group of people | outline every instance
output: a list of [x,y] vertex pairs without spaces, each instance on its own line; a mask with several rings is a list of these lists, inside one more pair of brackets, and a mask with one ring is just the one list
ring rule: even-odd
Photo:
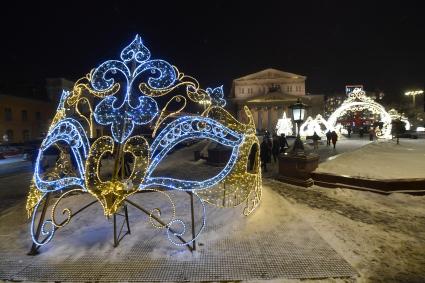
[[332,141],[333,146],[334,150],[336,148],[336,144],[338,139],[338,136],[336,132],[334,131],[331,132],[330,129],[326,134],[327,142],[327,146],[330,146]]
[[[278,159],[278,155],[285,152],[289,147],[285,134],[278,136],[275,133],[272,138],[267,130],[263,137],[263,139],[260,145],[260,155],[261,165],[264,171],[267,172],[267,164],[272,162],[272,156],[274,163],[277,163]],[[334,131],[328,131],[326,134],[327,142],[327,146],[333,145],[334,150],[338,139],[338,134]],[[314,149],[318,149],[318,142],[320,139],[320,137],[315,131],[312,137]],[[253,148],[251,152],[249,157],[250,161],[250,170],[252,170],[256,152],[258,150]]]
[[366,128],[362,126],[361,128],[360,126],[359,133],[359,137],[362,138],[363,138],[363,137],[366,131],[367,132],[368,132],[369,136],[369,140],[372,141],[373,141],[375,136],[376,136],[376,132],[375,128],[371,126],[369,129],[370,130],[366,130],[368,129]]
[[[326,133],[327,145],[328,146],[330,146],[332,141],[333,147],[335,149],[338,138],[338,136],[336,132],[334,131],[330,131],[330,130]],[[311,138],[313,141],[313,147],[314,149],[318,149],[318,141],[321,139],[319,135],[315,132]]]
[[285,152],[289,147],[285,134],[278,136],[275,133],[272,138],[267,131],[263,137],[263,140],[260,146],[260,153],[261,165],[264,169],[265,172],[267,172],[267,163],[271,163],[272,156],[275,163],[276,163],[278,159],[278,155]]

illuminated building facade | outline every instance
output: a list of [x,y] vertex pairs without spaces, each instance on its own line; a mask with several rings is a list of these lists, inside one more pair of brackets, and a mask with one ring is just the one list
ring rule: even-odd
[[310,95],[306,94],[306,86],[305,88],[306,77],[301,75],[286,72],[270,68],[233,80],[230,98],[233,104],[235,113],[239,119],[242,119],[243,107],[248,106],[253,115],[257,131],[262,131],[267,130],[272,133],[275,132],[275,128],[278,121],[282,116],[284,112],[291,113],[288,107],[300,98],[302,102],[310,106],[306,115],[313,115],[322,114],[324,110],[324,96],[320,95]]

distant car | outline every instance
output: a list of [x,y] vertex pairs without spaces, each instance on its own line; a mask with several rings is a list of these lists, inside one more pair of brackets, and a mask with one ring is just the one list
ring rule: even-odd
[[1,153],[3,157],[9,157],[17,155],[21,153],[19,149],[15,147],[5,146],[1,146],[0,149],[0,153]]

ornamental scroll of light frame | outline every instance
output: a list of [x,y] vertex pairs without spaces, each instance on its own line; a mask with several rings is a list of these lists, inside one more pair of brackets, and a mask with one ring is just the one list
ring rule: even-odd
[[379,114],[381,118],[383,125],[381,129],[377,128],[376,133],[377,138],[388,139],[392,139],[391,130],[392,127],[391,122],[391,118],[389,114],[382,105],[376,102],[371,98],[366,96],[364,91],[356,87],[352,92],[348,94],[348,98],[344,101],[340,107],[334,111],[328,119],[327,122],[331,130],[336,128],[337,119],[341,116],[344,115],[349,111],[359,111],[368,110],[375,114]]
[[[248,108],[244,108],[248,123],[244,124],[238,121],[223,108],[225,104],[222,87],[202,89],[196,79],[181,72],[164,60],[150,58],[151,54],[137,35],[134,40],[121,51],[120,60],[110,60],[103,63],[75,83],[72,91],[63,91],[57,110],[47,135],[39,150],[32,182],[27,200],[26,208],[31,221],[30,230],[33,243],[30,254],[36,254],[38,249],[51,241],[57,230],[69,224],[71,218],[93,204],[100,204],[106,217],[114,218],[114,247],[130,230],[127,205],[131,205],[147,214],[153,226],[164,230],[169,240],[176,245],[187,246],[192,252],[196,247],[195,240],[201,233],[206,223],[206,204],[231,208],[245,203],[244,214],[248,215],[260,204],[262,184],[258,150],[255,157],[254,170],[247,172],[248,156],[253,145],[259,147],[253,118]],[[201,181],[195,181],[154,175],[153,172],[175,146],[189,139],[207,139],[231,148],[231,154],[227,163],[218,174]],[[170,191],[179,194],[189,195],[192,225],[191,231],[187,231],[184,220],[176,218],[176,207],[170,195]],[[64,197],[68,199],[80,194],[87,194],[93,197],[93,201],[74,212],[67,208],[63,208],[64,220],[58,221],[58,208]],[[164,203],[158,203],[158,207],[149,211],[127,197],[137,194],[148,197],[152,194],[158,194],[166,199]],[[54,146],[61,151],[56,165],[44,172],[40,167],[45,151]],[[113,157],[114,165],[111,179],[107,181],[101,180],[99,170],[102,159],[108,155]],[[106,128],[111,134],[102,136],[92,141],[87,137],[92,136],[94,126]],[[182,112],[191,111],[190,105],[207,107],[202,114],[182,116]],[[125,154],[131,154],[133,162],[129,176],[125,176]],[[165,221],[162,217],[161,208],[165,204],[173,212]],[[200,213],[201,225],[195,230],[195,209]],[[133,134],[136,129],[148,130],[150,137]],[[116,216],[126,217],[119,230],[116,225]],[[80,110],[84,104],[86,111]]]

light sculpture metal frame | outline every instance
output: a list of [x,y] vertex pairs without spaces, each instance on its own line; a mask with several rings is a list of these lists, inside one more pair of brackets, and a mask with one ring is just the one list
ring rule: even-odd
[[376,130],[376,134],[377,138],[388,139],[392,139],[391,130],[392,127],[391,122],[391,117],[390,115],[381,104],[378,103],[371,98],[366,96],[365,92],[359,88],[355,88],[352,92],[348,94],[348,98],[344,101],[340,107],[335,110],[327,120],[328,125],[331,129],[335,129],[337,125],[337,120],[340,116],[344,115],[349,111],[359,111],[368,110],[375,114],[379,114],[381,118],[381,121],[383,124],[382,128]]
[[[121,51],[120,60],[108,60],[77,81],[71,91],[63,91],[57,110],[47,135],[40,146],[26,206],[28,215],[31,219],[32,254],[36,254],[38,249],[51,241],[56,231],[69,223],[71,218],[93,204],[100,204],[106,217],[114,217],[114,245],[116,246],[124,235],[123,228],[125,223],[129,234],[130,228],[128,218],[127,203],[147,214],[154,227],[164,229],[169,240],[176,245],[186,245],[191,251],[196,248],[195,240],[204,228],[206,221],[206,204],[224,207],[233,207],[245,203],[244,214],[249,215],[260,204],[262,184],[258,150],[255,156],[254,170],[247,172],[248,156],[253,145],[260,147],[255,132],[254,120],[248,108],[244,108],[249,123],[242,124],[223,108],[225,104],[222,87],[202,89],[196,79],[181,72],[174,66],[163,60],[151,58],[150,52],[137,34],[133,41]],[[155,171],[173,147],[189,139],[208,139],[231,148],[231,154],[227,163],[217,175],[202,181],[188,180],[154,175]],[[161,204],[151,212],[127,198],[138,193],[159,194],[166,197],[166,205],[172,207],[173,214],[166,221],[161,218]],[[188,232],[184,220],[176,218],[176,206],[169,194],[170,191],[190,195],[192,229]],[[61,210],[66,217],[62,222],[56,219],[58,205],[66,197],[71,197],[77,194],[89,194],[94,198],[91,203],[73,212],[68,208]],[[43,171],[40,166],[45,152],[51,147],[55,147],[61,152],[55,166],[51,170]],[[111,179],[107,181],[101,180],[99,170],[102,160],[107,155],[113,156],[114,168]],[[130,175],[124,176],[125,154],[131,154],[133,162]],[[198,209],[201,215],[201,226],[195,232],[194,210],[196,210],[195,201],[199,202]],[[94,126],[101,127],[111,133],[92,140]],[[205,107],[201,115],[181,115],[193,109],[193,105]],[[116,217],[121,215],[126,217],[118,233],[116,225]],[[149,135],[134,134],[139,129],[147,130]],[[190,233],[189,241],[183,238]],[[51,205],[53,195],[57,197]]]
[[316,132],[318,136],[322,137],[326,136],[326,132],[331,128],[326,120],[319,114],[313,119],[310,115],[306,120],[300,127],[300,135],[303,137],[309,136],[313,136],[315,131]]
[[[350,111],[359,111],[368,110],[375,114],[379,114],[383,123],[382,129],[377,129],[376,134],[377,138],[386,139],[392,139],[391,130],[392,126],[391,121],[396,115],[401,116],[397,113],[393,114],[391,111],[387,112],[383,106],[375,101],[371,98],[366,96],[364,91],[359,88],[355,88],[352,92],[348,94],[348,98],[343,102],[341,106],[332,113],[328,120],[324,119],[319,113],[315,118],[309,116],[300,127],[300,136],[304,138],[308,136],[312,136],[315,132],[321,137],[326,136],[326,131],[336,131],[338,135],[342,133],[346,134],[347,132],[340,123],[337,123],[337,119]],[[278,120],[276,127],[276,130],[282,132],[289,128],[292,128],[292,123],[290,119],[286,118],[286,113],[283,118]],[[404,116],[400,118],[410,129],[410,124]]]

